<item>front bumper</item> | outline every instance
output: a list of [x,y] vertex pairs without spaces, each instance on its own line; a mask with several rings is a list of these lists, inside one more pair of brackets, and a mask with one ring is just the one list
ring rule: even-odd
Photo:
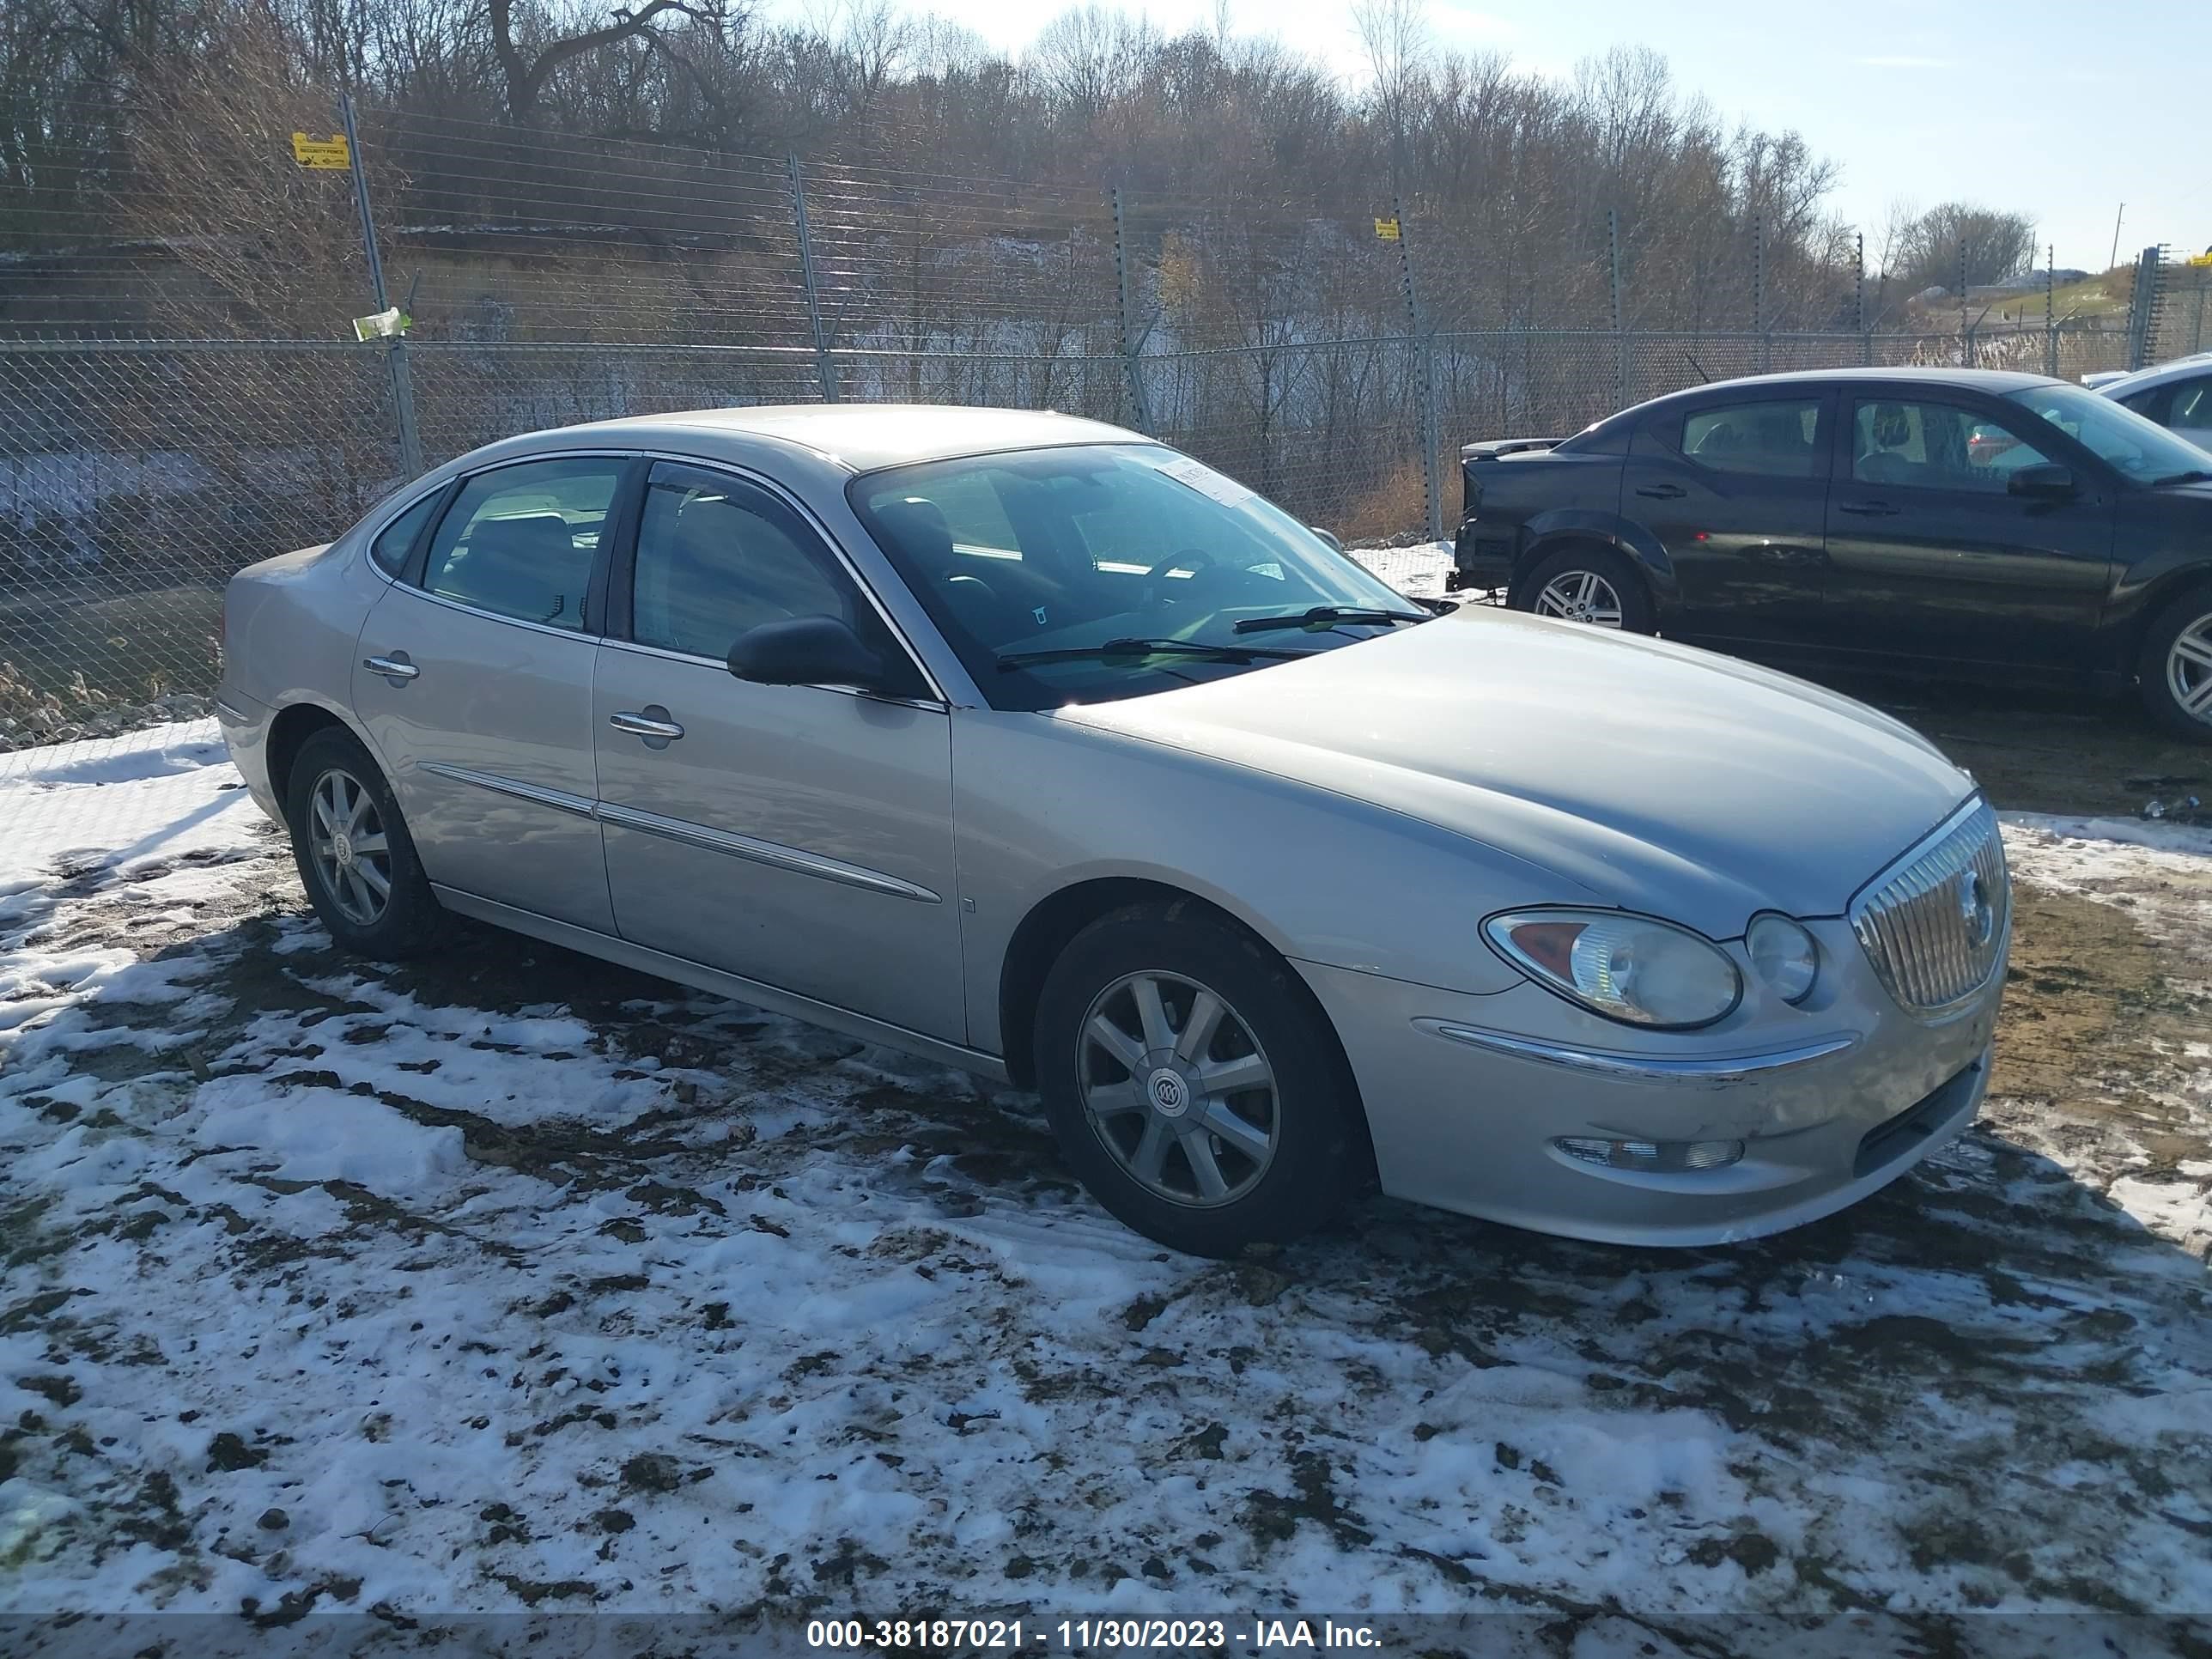
[[[1588,1014],[1531,983],[1479,997],[1305,962],[1297,964],[1335,1024],[1361,1090],[1383,1191],[1413,1201],[1553,1234],[1624,1244],[1707,1245],[1775,1232],[1831,1214],[1888,1183],[1972,1124],[1984,1090],[2003,972],[2002,958],[1978,999],[1940,1025],[1912,1019],[1887,998],[1846,931],[1817,925],[1831,977],[1819,1007],[1755,1009],[1701,1033],[1643,1033]],[[1741,1141],[1743,1156],[1721,1168],[1658,1171],[1591,1164],[1568,1155],[1557,1143],[1569,1136],[1666,1143]]]

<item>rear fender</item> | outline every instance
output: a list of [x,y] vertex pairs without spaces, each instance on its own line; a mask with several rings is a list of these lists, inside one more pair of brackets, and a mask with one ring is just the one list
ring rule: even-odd
[[1523,530],[1523,546],[1515,562],[1515,586],[1535,564],[1569,544],[1595,544],[1612,549],[1632,561],[1644,578],[1662,615],[1673,608],[1680,592],[1675,571],[1663,547],[1647,531],[1614,514],[1583,508],[1559,508],[1533,515]]

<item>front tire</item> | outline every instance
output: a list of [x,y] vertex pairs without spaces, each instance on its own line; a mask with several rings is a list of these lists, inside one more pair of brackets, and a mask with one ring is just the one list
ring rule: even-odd
[[2182,593],[2155,615],[2147,633],[2138,669],[2140,690],[2146,708],[2154,722],[2169,733],[2187,740],[2212,744],[2212,586]]
[[397,960],[420,955],[442,933],[446,914],[433,894],[390,785],[368,750],[349,732],[331,728],[315,732],[301,745],[289,775],[287,811],[296,866],[311,903],[337,945],[349,951],[374,959]]
[[1342,1204],[1355,1170],[1357,1091],[1323,1012],[1286,963],[1249,935],[1188,902],[1121,909],[1090,925],[1068,945],[1048,973],[1036,1016],[1034,1036],[1040,1093],[1064,1154],[1085,1187],[1116,1218],[1152,1240],[1197,1256],[1230,1257],[1252,1244],[1287,1243],[1329,1218]]
[[1509,600],[1512,608],[1605,629],[1649,635],[1656,630],[1656,617],[1650,594],[1634,563],[1615,550],[1593,544],[1580,544],[1559,550],[1538,562],[1514,584]]

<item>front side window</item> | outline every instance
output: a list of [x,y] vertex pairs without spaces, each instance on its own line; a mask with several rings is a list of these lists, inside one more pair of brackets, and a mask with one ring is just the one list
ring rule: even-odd
[[401,514],[379,533],[369,549],[371,559],[389,575],[399,576],[425,523],[441,497],[441,492],[434,491]]
[[[1140,695],[1253,669],[1285,655],[1345,647],[1425,615],[1388,586],[1248,489],[1189,459],[1158,445],[1103,444],[1013,451],[864,473],[847,489],[855,512],[996,708],[1036,709]],[[1299,621],[1316,607],[1346,612],[1341,620]],[[1134,641],[1161,649],[1098,651]]]
[[2203,378],[2181,383],[2172,388],[2172,398],[2165,424],[2176,428],[2196,430],[2212,428],[2212,374]]
[[1818,468],[1815,444],[1820,403],[1818,398],[1758,402],[1702,410],[1684,417],[1681,444],[1682,453],[1703,465],[1720,471],[1777,477],[1812,477]]
[[576,457],[522,463],[483,472],[466,481],[441,521],[428,553],[423,582],[426,591],[507,617],[568,630],[581,629],[583,603],[601,532],[625,464],[617,457]]
[[[843,623],[898,673],[912,669],[911,659],[814,530],[770,493],[732,475],[675,463],[659,463],[648,480],[635,556],[631,637],[640,644],[722,661],[742,635],[765,623],[823,616]],[[891,688],[896,695],[921,696],[927,690],[917,670]]]
[[1878,486],[1980,491],[2002,494],[2008,489],[2011,474],[2023,466],[2047,462],[2049,457],[2005,423],[1974,410],[1954,405],[1900,400],[1858,401],[1852,419],[1852,478],[1858,483]]
[[2212,469],[2203,451],[2112,399],[2075,386],[2050,382],[2005,395],[2008,401],[2021,405],[2085,447],[2133,481],[2148,483],[2196,477]]

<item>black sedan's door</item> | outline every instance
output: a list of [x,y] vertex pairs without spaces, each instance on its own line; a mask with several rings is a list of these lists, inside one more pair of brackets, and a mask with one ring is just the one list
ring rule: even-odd
[[2076,465],[2070,495],[2021,495],[2012,486],[2020,470],[2056,461],[2028,412],[1997,414],[1976,403],[1871,391],[1850,393],[1827,521],[1829,633],[1835,646],[1863,653],[1953,663],[2071,669],[2086,667],[2110,579],[2116,500],[2112,489]]
[[1673,409],[1640,427],[1632,441],[1620,495],[1620,513],[1659,542],[1677,576],[1677,607],[1661,624],[1668,635],[1734,645],[1804,642],[1823,621],[1825,514],[1829,486],[1828,450],[1835,398],[1826,389],[1784,386],[1759,393],[1736,392]]

